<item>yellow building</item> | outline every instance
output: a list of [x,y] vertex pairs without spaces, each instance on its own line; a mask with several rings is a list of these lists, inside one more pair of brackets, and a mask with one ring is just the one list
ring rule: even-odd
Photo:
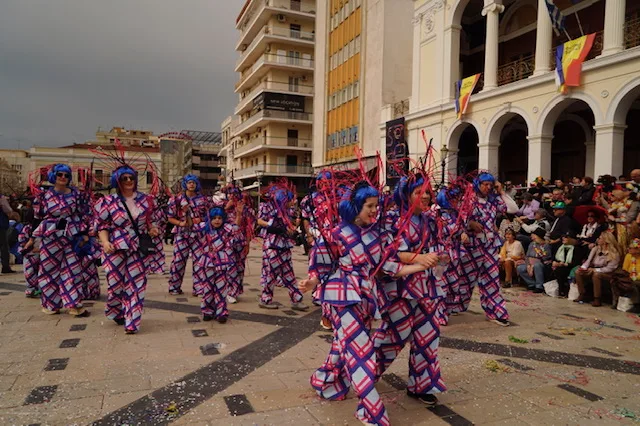
[[96,140],[87,142],[88,144],[105,145],[112,145],[117,138],[124,146],[159,147],[159,139],[152,131],[139,129],[126,129],[122,127],[114,127],[109,131],[103,131],[99,128],[96,134]]
[[235,49],[240,53],[235,70],[240,75],[234,91],[240,96],[234,114],[240,117],[230,137],[233,141],[233,177],[245,184],[253,183],[257,176],[263,175],[266,179],[284,176],[298,184],[307,183],[312,171],[311,167],[313,103],[313,84],[316,2],[312,0],[247,0],[236,21],[236,28],[241,33]]
[[[406,21],[397,25],[413,26],[413,80],[409,111],[405,117],[409,135],[409,152],[418,156],[424,154],[425,148],[420,135],[423,130],[432,138],[436,148],[447,147],[443,152],[449,173],[464,173],[479,167],[494,172],[499,178],[521,183],[530,182],[537,176],[566,180],[574,176],[620,175],[640,166],[640,6],[639,0],[554,0],[566,17],[566,30],[570,37],[595,33],[595,42],[582,67],[581,87],[570,88],[565,96],[556,87],[552,49],[568,40],[565,32],[554,32],[544,0],[416,0],[413,21]],[[457,119],[454,107],[454,82],[481,72],[482,80],[471,97],[469,109],[462,119]],[[378,127],[383,132],[384,122]]]
[[[384,147],[378,127],[384,105],[399,102],[407,98],[411,93],[412,33],[411,26],[406,24],[413,15],[413,0],[330,0],[319,3],[316,21],[318,31],[316,43],[316,74],[314,107],[313,166],[318,167],[329,164],[342,164],[349,167],[354,166],[354,148],[361,148],[365,158],[371,158]],[[369,167],[376,163],[369,160]]]

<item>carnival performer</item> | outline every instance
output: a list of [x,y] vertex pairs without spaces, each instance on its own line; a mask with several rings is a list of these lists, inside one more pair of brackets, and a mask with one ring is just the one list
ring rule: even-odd
[[[237,240],[233,250],[235,263],[233,269],[227,273],[228,285],[227,302],[233,304],[237,303],[239,297],[244,291],[243,283],[246,269],[246,261],[250,248],[250,243],[253,239],[256,220],[255,212],[251,205],[251,199],[248,193],[241,193],[239,189],[233,186],[228,191],[228,201],[226,205],[225,212],[227,216],[226,222],[232,224],[237,225],[244,237]],[[242,205],[242,210],[238,212],[238,205]]]
[[81,197],[79,192],[76,188],[71,186],[72,170],[67,164],[55,164],[50,169],[47,176],[49,182],[54,186],[49,190],[39,191],[34,203],[34,210],[36,217],[42,221],[34,231],[32,237],[41,241],[40,254],[40,266],[38,274],[38,285],[41,291],[42,311],[47,314],[57,314],[63,306],[68,309],[68,313],[73,316],[88,316],[89,312],[82,305],[82,290],[78,287],[76,277],[80,276],[81,270],[80,261],[73,249],[74,236],[86,233],[86,228],[81,218]]
[[480,172],[473,182],[474,193],[473,210],[469,217],[467,230],[462,234],[461,239],[467,251],[463,253],[461,260],[462,268],[464,273],[460,282],[461,304],[456,311],[460,312],[467,310],[476,282],[480,292],[481,304],[484,311],[489,320],[501,326],[510,326],[509,318],[504,299],[500,293],[499,262],[499,251],[503,242],[499,236],[496,224],[496,219],[499,214],[509,213],[514,214],[517,210],[517,206],[513,200],[503,192],[501,184],[495,181],[494,176],[487,172]]
[[435,405],[438,400],[434,394],[447,390],[441,376],[438,354],[440,328],[437,318],[438,309],[445,296],[443,288],[446,284],[442,273],[449,262],[451,254],[438,240],[438,222],[437,210],[430,208],[429,182],[422,173],[412,174],[401,178],[394,191],[394,197],[401,219],[392,221],[393,231],[397,245],[397,256],[403,264],[417,264],[422,266],[422,270],[406,277],[393,280],[386,280],[383,285],[389,304],[382,314],[382,323],[373,337],[378,353],[378,378],[386,371],[408,342],[410,342],[409,371],[407,394],[430,406]]
[[[78,278],[83,294],[85,300],[98,300],[100,296],[100,281],[96,262],[99,262],[101,258],[101,248],[96,239],[96,232],[90,229],[88,234],[81,237],[74,245],[74,249],[80,260],[81,266],[81,273]],[[95,219],[92,219],[95,223]]]
[[30,214],[24,218],[25,224],[18,237],[18,242],[23,255],[24,273],[26,285],[25,296],[29,298],[39,298],[41,294],[38,284],[38,275],[40,263],[40,250],[41,244],[40,240],[32,238],[33,229],[37,227],[38,223],[35,218],[32,209],[29,209]]
[[243,246],[243,235],[239,226],[242,219],[243,203],[238,203],[236,207],[236,222],[232,224],[226,222],[226,214],[224,209],[218,207],[212,208],[209,212],[210,222],[206,224],[204,252],[200,259],[202,271],[200,285],[203,291],[203,297],[201,303],[201,310],[204,322],[215,319],[220,323],[226,323],[229,313],[227,306],[227,294],[229,287],[229,281],[227,277],[237,267],[234,247],[238,245]]
[[292,303],[291,306],[293,310],[304,311],[308,310],[308,306],[302,302],[303,296],[297,288],[295,275],[293,270],[292,255],[291,250],[293,246],[291,236],[294,231],[289,214],[294,198],[294,193],[283,185],[272,184],[268,200],[261,204],[257,224],[264,228],[264,233],[261,278],[262,293],[259,306],[265,309],[278,309],[278,305],[273,302],[274,289],[277,283],[287,288]]
[[371,335],[371,325],[374,318],[380,318],[380,310],[385,305],[383,292],[377,286],[374,276],[378,269],[397,278],[426,269],[421,265],[404,265],[383,259],[383,249],[378,226],[370,226],[376,221],[379,192],[364,181],[354,187],[348,199],[341,201],[338,209],[342,222],[330,233],[329,240],[315,246],[312,251],[325,244],[337,255],[329,277],[322,278],[312,277],[300,282],[299,287],[305,292],[317,286],[320,300],[331,305],[334,338],[328,358],[324,363],[311,377],[311,385],[322,398],[333,400],[345,399],[351,385],[360,399],[355,417],[366,424],[385,425],[390,424],[385,408],[375,387],[377,364],[376,352]]
[[163,275],[167,274],[166,267],[166,262],[164,249],[163,236],[165,235],[167,224],[167,219],[165,209],[159,204],[158,207],[154,212],[154,219],[159,231],[159,235],[151,239],[155,246],[155,251],[148,256],[148,267],[147,269],[149,274],[156,274]]
[[154,249],[150,239],[159,235],[159,230],[153,220],[153,213],[156,207],[152,197],[137,191],[137,173],[130,165],[123,164],[115,169],[111,176],[111,187],[116,189],[117,193],[108,195],[100,202],[96,224],[104,254],[104,265],[108,286],[108,297],[104,314],[119,325],[124,325],[126,334],[136,334],[140,326],[147,280],[145,268],[145,256]]
[[201,186],[197,176],[188,173],[181,181],[183,192],[173,197],[169,202],[167,213],[168,222],[174,225],[174,232],[176,236],[174,243],[173,259],[170,270],[169,291],[170,295],[178,295],[183,294],[182,285],[187,261],[190,256],[192,261],[194,287],[192,292],[192,296],[202,296],[202,288],[196,287],[196,283],[202,281],[196,277],[200,272],[198,261],[203,251],[202,244],[208,211],[210,204],[205,196],[201,194]]

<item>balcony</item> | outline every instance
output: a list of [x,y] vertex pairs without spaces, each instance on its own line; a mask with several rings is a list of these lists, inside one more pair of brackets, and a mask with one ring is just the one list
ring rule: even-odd
[[297,165],[275,164],[260,164],[253,166],[236,170],[234,172],[234,176],[238,178],[248,178],[256,176],[256,171],[263,171],[265,175],[288,176],[299,177],[304,177],[311,176],[313,172],[313,168],[309,165]]
[[236,46],[236,50],[240,50],[241,46],[254,38],[263,26],[267,24],[274,15],[280,15],[284,16],[285,23],[290,16],[292,19],[306,21],[315,21],[316,6],[314,1],[276,0],[268,0],[260,2],[254,2],[253,7],[249,10],[244,18],[239,21],[236,27],[242,34]]
[[313,96],[314,91],[313,86],[309,85],[292,84],[280,82],[268,81],[264,81],[254,88],[247,94],[241,95],[241,99],[233,114],[240,115],[253,106],[253,101],[261,92],[266,91],[290,94],[296,94],[306,96]]
[[303,112],[293,112],[274,110],[261,110],[238,125],[234,131],[234,135],[251,132],[258,127],[262,127],[271,122],[295,122],[301,124],[312,124],[312,114]]
[[311,74],[314,70],[314,61],[312,57],[299,57],[284,55],[273,53],[265,53],[250,67],[245,69],[240,75],[240,79],[235,86],[235,92],[237,93],[250,87],[258,81],[272,67],[276,67],[298,72],[302,71],[306,71]]
[[244,51],[236,63],[235,71],[238,72],[250,63],[256,60],[260,52],[264,51],[269,43],[281,41],[289,45],[309,48],[313,48],[315,44],[315,33],[295,30],[283,27],[263,26],[261,34],[257,34],[249,46]]
[[312,140],[308,139],[291,138],[283,137],[266,137],[262,136],[251,141],[251,142],[241,146],[235,150],[235,157],[239,158],[247,155],[254,154],[260,151],[268,149],[282,149],[290,151],[312,151]]

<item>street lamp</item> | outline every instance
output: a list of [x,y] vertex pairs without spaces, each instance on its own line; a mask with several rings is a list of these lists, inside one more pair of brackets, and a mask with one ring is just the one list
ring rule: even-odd
[[446,163],[449,151],[449,150],[446,145],[443,145],[441,149],[441,187],[444,186],[445,182],[445,173]]
[[257,205],[258,209],[260,208],[261,194],[261,181],[264,175],[264,170],[256,170],[256,177],[258,185],[258,201]]

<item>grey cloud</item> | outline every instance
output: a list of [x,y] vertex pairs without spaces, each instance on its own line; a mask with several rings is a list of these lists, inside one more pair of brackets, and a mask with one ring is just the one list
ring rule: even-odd
[[109,127],[115,125],[143,127],[159,132],[184,128],[203,130],[218,130],[220,122],[231,113],[237,99],[232,90],[237,77],[233,70],[237,56],[233,49],[238,36],[234,26],[236,17],[244,0],[111,0],[107,1],[89,0],[3,0],[0,4],[0,141],[0,147],[20,147],[63,144],[91,138],[98,126]]

